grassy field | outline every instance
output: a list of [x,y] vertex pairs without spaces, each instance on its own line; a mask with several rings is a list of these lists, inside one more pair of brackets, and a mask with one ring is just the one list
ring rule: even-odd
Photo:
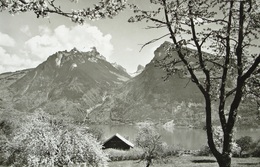
[[[215,157],[206,157],[186,156],[181,156],[179,157],[173,157],[168,160],[168,162],[164,163],[156,163],[156,162],[151,166],[154,167],[218,167],[218,165],[214,158]],[[232,158],[232,167],[260,167],[260,158]],[[138,161],[118,161],[116,162],[111,162],[109,163],[109,167],[145,167],[145,162],[142,162],[138,163]]]
[[[214,157],[191,156],[182,156],[178,157],[172,157],[168,159],[168,162],[162,163],[155,162],[151,167],[219,167],[217,163],[214,158]],[[260,167],[260,158],[232,158],[232,167]],[[138,161],[132,161],[128,160],[126,161],[117,161],[109,162],[109,167],[145,167],[146,163],[142,161],[143,162],[138,163]],[[1,165],[0,165],[0,167],[6,167]]]

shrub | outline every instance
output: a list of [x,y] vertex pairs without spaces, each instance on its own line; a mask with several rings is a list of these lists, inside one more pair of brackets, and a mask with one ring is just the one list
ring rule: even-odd
[[166,157],[179,155],[180,149],[176,148],[172,146],[168,146],[164,148],[163,151],[163,157]]
[[252,154],[253,157],[260,157],[260,138],[259,140],[253,143],[252,146],[253,149]]
[[204,147],[200,149],[196,155],[199,156],[208,156],[212,155],[210,148],[208,146],[204,146]]
[[143,154],[144,153],[142,149],[138,148],[132,148],[134,149],[126,150],[109,149],[106,149],[105,151],[109,157],[109,158],[111,161],[115,161],[132,160],[136,160],[141,159],[141,158]]
[[103,133],[103,131],[99,129],[95,128],[92,128],[88,129],[88,132],[92,134],[94,138],[95,137],[99,142],[101,140]]
[[252,153],[252,156],[255,157],[260,157],[260,146],[257,146]]
[[[116,161],[133,160],[139,160],[143,158],[144,153],[143,149],[136,147],[134,148],[129,150],[125,150],[109,149],[105,149],[105,152],[108,156],[111,161]],[[163,153],[163,157],[165,157],[174,156],[179,154],[179,152],[176,148],[172,147],[168,147],[164,149],[162,155]]]
[[236,142],[240,148],[239,156],[242,157],[242,153],[246,151],[249,151],[252,146],[253,142],[252,138],[249,136],[245,136],[240,138],[236,141]]

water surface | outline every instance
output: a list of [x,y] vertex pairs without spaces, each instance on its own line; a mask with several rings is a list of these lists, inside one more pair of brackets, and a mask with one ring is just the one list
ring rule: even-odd
[[[207,145],[206,133],[204,130],[185,127],[175,127],[167,130],[165,129],[161,126],[157,126],[156,128],[161,135],[162,136],[162,140],[168,144],[179,148],[196,150],[201,148],[206,145]],[[94,127],[102,131],[103,133],[103,141],[109,138],[115,134],[118,133],[126,138],[133,143],[134,143],[136,137],[138,132],[138,127],[134,125],[95,125]],[[237,129],[235,134],[235,138],[237,139],[243,136],[251,136],[253,140],[258,140],[260,137],[260,129]]]

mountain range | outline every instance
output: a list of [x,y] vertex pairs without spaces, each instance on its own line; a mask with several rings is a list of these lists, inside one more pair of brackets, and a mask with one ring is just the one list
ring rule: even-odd
[[[80,52],[75,48],[69,51],[60,51],[52,55],[45,61],[35,68],[14,72],[0,74],[0,110],[5,111],[9,111],[16,110],[26,112],[31,112],[39,108],[49,113],[56,115],[68,116],[80,122],[102,123],[106,124],[123,123],[133,123],[147,121],[151,121],[159,123],[165,123],[171,121],[178,125],[188,125],[201,126],[205,120],[204,112],[203,99],[196,85],[189,81],[188,77],[177,73],[164,82],[163,78],[166,74],[164,70],[156,66],[156,62],[164,57],[168,54],[167,50],[172,44],[168,42],[164,42],[160,47],[155,50],[153,59],[144,67],[138,65],[137,72],[129,75],[123,67],[115,63],[110,63],[93,47],[91,51],[87,52]],[[172,58],[177,58],[176,52],[172,52]]]

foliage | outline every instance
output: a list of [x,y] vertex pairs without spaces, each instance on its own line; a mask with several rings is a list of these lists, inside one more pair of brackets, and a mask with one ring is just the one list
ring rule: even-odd
[[161,141],[161,137],[154,127],[148,124],[144,124],[144,125],[139,127],[139,130],[136,138],[136,142],[137,146],[143,149],[144,153],[142,156],[141,160],[145,160],[147,163],[147,167],[151,165],[152,164],[152,160],[158,159],[162,159],[164,154],[163,154],[165,147],[166,149],[166,144]]
[[103,131],[100,129],[94,128],[90,128],[89,127],[88,132],[92,134],[94,138],[95,138],[99,141],[100,141],[103,135]]
[[35,113],[25,116],[19,120],[15,120],[20,123],[20,127],[14,128],[9,138],[1,139],[1,151],[5,152],[6,165],[21,166],[63,166],[72,163],[85,163],[96,166],[106,166],[108,158],[102,150],[101,144],[88,132],[89,128],[70,124],[62,119],[58,119],[41,111],[36,111]]
[[[215,126],[217,127],[213,127],[213,130],[214,142],[216,146],[216,147],[219,151],[223,150],[223,141],[224,143],[223,131],[221,127],[219,126]],[[232,136],[232,142],[230,143],[231,147],[231,152],[237,154],[241,149],[238,144],[233,138]],[[234,132],[230,135],[234,136]]]
[[253,143],[251,147],[253,150],[251,154],[253,157],[260,157],[260,138],[259,140]]
[[[124,0],[101,0],[99,3],[95,4],[93,8],[88,8],[77,10],[73,10],[70,12],[66,12],[61,8],[59,4],[56,3],[56,0],[0,0],[0,10],[3,11],[7,10],[8,11],[12,14],[14,14],[24,12],[29,12],[31,11],[35,13],[37,17],[47,17],[52,13],[64,16],[69,18],[74,22],[82,24],[83,23],[88,19],[92,20],[96,19],[107,18],[111,18],[116,15],[125,8],[125,5],[126,1]],[[78,0],[69,0],[72,2],[78,2]]]
[[[143,149],[139,147],[135,147],[135,148],[128,150],[109,149],[106,149],[105,152],[109,157],[110,160],[113,161],[117,161],[134,160],[138,160],[142,159],[144,154],[144,150]],[[174,147],[168,147],[163,149],[163,157],[170,157],[175,156],[179,154],[180,150]]]
[[143,150],[140,148],[132,148],[134,149],[126,150],[110,149],[106,149],[105,151],[109,157],[109,158],[111,161],[115,161],[132,160],[137,160],[141,159],[143,154],[144,154]]
[[212,155],[212,154],[209,147],[207,146],[205,146],[201,148],[196,155],[199,156],[208,156]]
[[250,150],[251,146],[252,146],[253,142],[252,138],[249,136],[244,136],[240,138],[236,141],[236,142],[240,148],[241,149],[239,154],[241,158],[242,155],[242,152]]
[[[223,135],[223,131],[221,127],[219,126],[214,126],[213,129],[214,142],[216,146],[216,147],[218,150],[219,151],[223,150],[223,140],[224,142]],[[238,154],[238,151],[239,153],[241,149],[239,144],[234,140],[232,140],[231,145],[231,150],[233,154]],[[200,149],[198,155],[201,156],[208,156],[212,154],[212,153],[209,147],[207,146],[203,147],[205,148]],[[230,135],[234,136],[234,132]]]

